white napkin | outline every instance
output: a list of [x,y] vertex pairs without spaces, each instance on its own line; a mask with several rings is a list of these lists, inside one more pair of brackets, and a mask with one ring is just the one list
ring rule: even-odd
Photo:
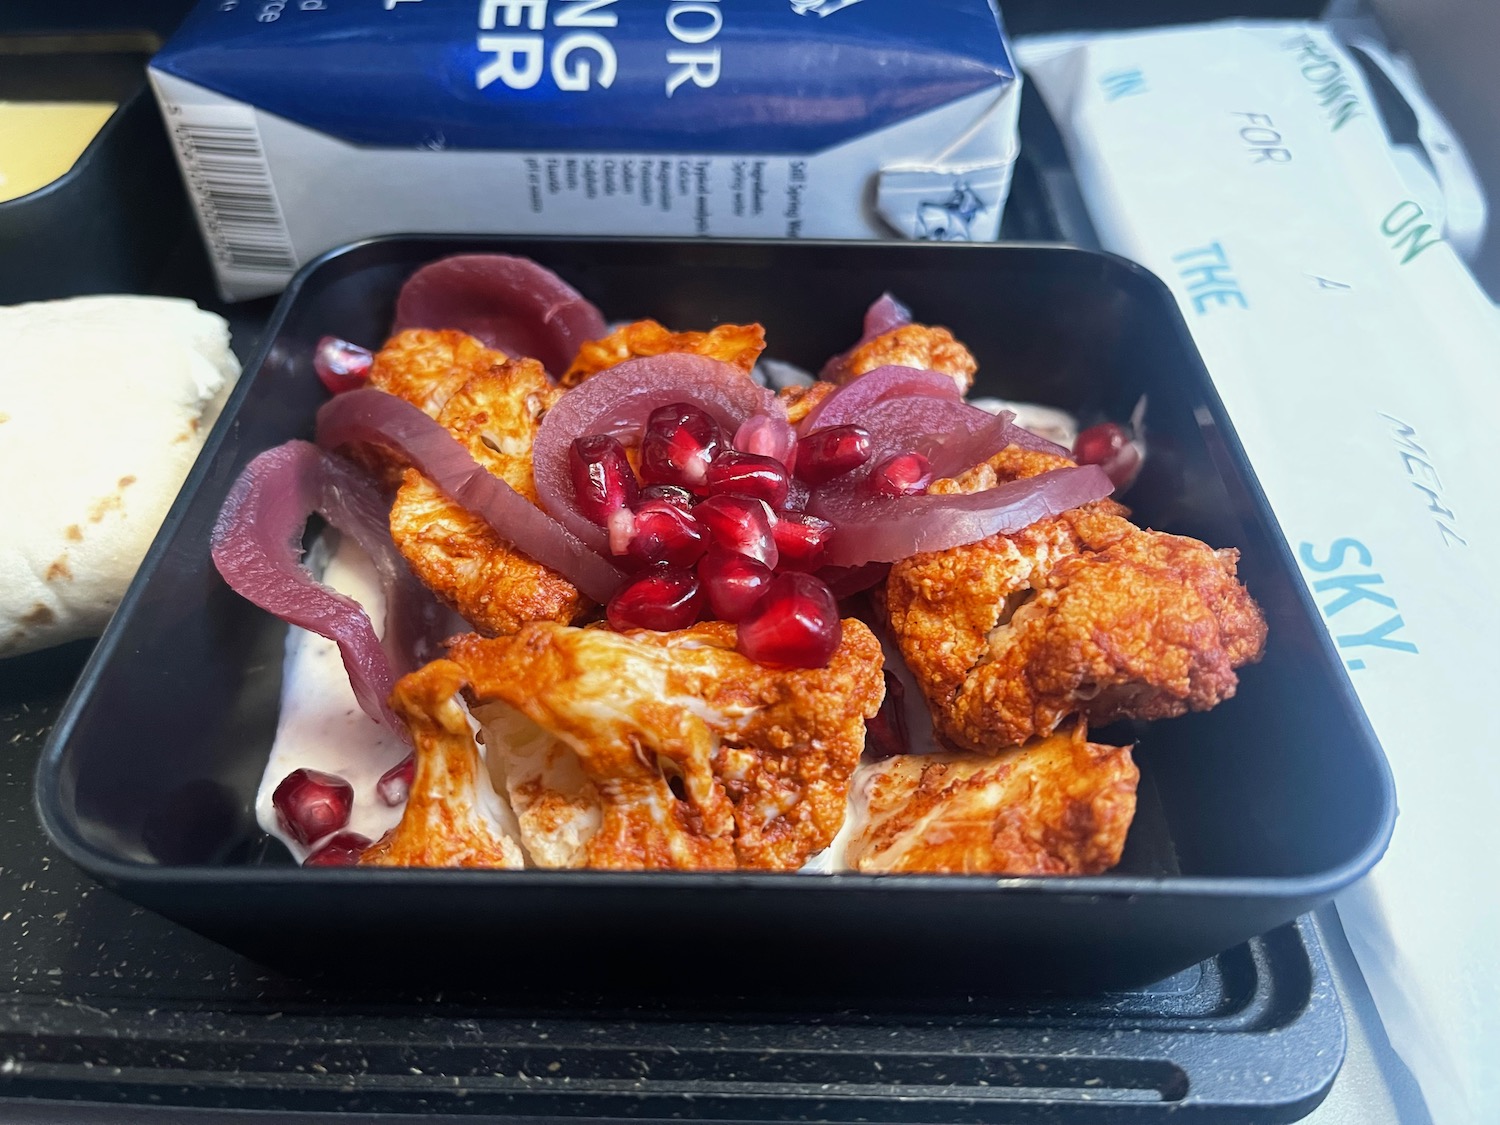
[[1152,269],[1173,291],[1394,769],[1401,812],[1391,850],[1369,878],[1340,898],[1340,913],[1393,1044],[1417,1077],[1437,1125],[1482,1125],[1500,1114],[1500,881],[1495,868],[1495,825],[1500,819],[1500,508],[1496,451],[1500,434],[1500,318],[1443,237],[1442,193],[1393,155],[1369,90],[1354,60],[1318,26],[1305,24],[1223,24],[1137,33],[1020,41],[1016,53],[1059,123],[1102,243]]

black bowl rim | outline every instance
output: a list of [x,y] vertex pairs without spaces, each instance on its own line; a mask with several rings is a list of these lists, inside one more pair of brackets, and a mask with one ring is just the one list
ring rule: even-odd
[[[188,503],[202,483],[300,293],[319,271],[361,251],[394,243],[420,242],[447,253],[517,250],[529,245],[594,244],[762,249],[787,247],[784,240],[422,234],[413,232],[364,239],[331,249],[300,268],[281,295],[252,354],[115,614],[84,667],[44,747],[37,769],[34,792],[37,815],[47,835],[71,861],[107,883],[159,889],[201,886],[224,888],[275,887],[294,879],[306,888],[422,886],[431,889],[477,885],[499,889],[516,882],[531,889],[639,887],[645,878],[663,891],[686,893],[747,888],[806,894],[817,888],[893,891],[900,894],[973,893],[994,889],[1031,894],[1094,898],[1325,899],[1366,874],[1387,851],[1397,815],[1395,788],[1389,764],[1346,674],[1285,538],[1169,288],[1155,274],[1132,260],[1107,252],[1045,242],[910,244],[946,254],[1005,254],[1013,251],[1086,258],[1149,289],[1167,308],[1177,344],[1187,358],[1231,460],[1272,534],[1268,537],[1282,567],[1292,574],[1299,607],[1313,622],[1322,660],[1337,670],[1335,703],[1345,714],[1350,730],[1376,769],[1381,791],[1381,814],[1373,832],[1359,851],[1332,869],[1299,876],[1048,876],[805,874],[791,872],[568,871],[487,869],[286,867],[165,865],[123,860],[94,846],[61,811],[61,768],[73,727],[103,670],[117,655],[119,636],[183,520]],[[800,239],[800,245],[858,252],[863,247],[900,248],[902,243]]]
[[[123,128],[123,120],[141,101],[152,97],[150,86],[143,72],[139,81],[121,96],[114,109],[68,170],[54,180],[23,195],[0,203],[0,218],[13,219],[24,213],[30,216],[26,209],[54,195],[65,193],[87,174],[98,154],[113,141],[114,134]],[[143,32],[142,41],[131,47],[121,46],[104,53],[139,56],[143,65],[160,45],[158,37]],[[56,52],[60,54],[79,54],[96,53],[82,50]],[[157,47],[148,47],[150,42],[155,42]]]

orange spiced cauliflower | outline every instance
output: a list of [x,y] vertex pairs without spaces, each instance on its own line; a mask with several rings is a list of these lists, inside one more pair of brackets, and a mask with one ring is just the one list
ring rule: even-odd
[[414,774],[401,822],[362,854],[360,864],[379,866],[521,868],[525,857],[517,838],[513,817],[498,799],[471,732],[468,716],[457,696],[463,681],[461,669],[439,660],[399,680],[392,694],[391,706],[406,722],[414,741]]
[[839,381],[846,383],[879,367],[890,365],[934,371],[952,376],[962,393],[967,393],[972,386],[978,364],[966,347],[946,328],[919,324],[908,324],[890,330],[856,346],[841,362]]
[[593,375],[631,359],[671,353],[685,353],[706,356],[737,367],[748,375],[765,347],[765,334],[761,325],[720,325],[707,332],[693,331],[675,333],[653,320],[647,319],[630,323],[616,329],[602,339],[585,343],[559,383],[569,389]]
[[[884,608],[897,645],[924,693],[940,736],[956,747],[994,751],[1049,734],[1072,714],[1100,724],[1123,718],[1157,719],[1210,708],[1236,692],[1236,668],[1260,658],[1266,634],[1264,617],[1236,576],[1237,551],[1213,549],[1196,540],[1138,528],[1123,516],[1124,509],[1107,499],[1038,522],[1022,531],[943,551],[918,554],[894,565],[883,593]],[[933,493],[973,491],[1068,464],[1065,458],[1010,448],[955,480],[936,482]]]
[[1017,875],[1096,874],[1118,864],[1135,808],[1138,773],[1128,748],[1089,743],[1082,722],[1048,737],[998,754],[954,753],[897,756],[862,767],[856,779],[857,828],[846,849],[846,861],[854,871]]
[[[574,621],[591,610],[594,604],[562,576],[516,549],[479,517],[455,502],[415,469],[407,469],[390,514],[391,535],[415,575],[441,599],[483,633],[496,636],[514,632],[530,620]],[[504,481],[533,504],[539,504],[533,478],[531,448],[542,417],[560,394],[536,360],[526,359],[502,363],[470,378],[448,398],[437,419],[461,442],[479,465]]]
[[[454,640],[449,657],[401,680],[395,706],[424,731],[441,730],[444,753],[468,736],[451,724],[435,723],[426,712],[445,706],[437,695],[461,686],[481,730],[490,772],[516,814],[520,840],[535,866],[657,869],[742,868],[794,870],[832,841],[844,819],[849,784],[863,748],[865,720],[876,712],[883,695],[880,645],[862,622],[848,620],[841,644],[825,669],[772,670],[736,653],[734,626],[714,621],[672,633],[632,632],[532,623],[511,637],[491,640],[469,635]],[[436,752],[418,741],[418,758]]]
[[470,378],[506,362],[509,357],[461,331],[451,330],[410,329],[392,336],[373,358],[368,385],[404,399],[436,419],[447,400]]

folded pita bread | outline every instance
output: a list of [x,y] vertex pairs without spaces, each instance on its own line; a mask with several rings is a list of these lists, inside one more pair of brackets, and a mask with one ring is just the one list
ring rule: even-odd
[[159,527],[239,371],[225,321],[185,300],[104,295],[0,308],[0,658],[99,633],[112,614]]

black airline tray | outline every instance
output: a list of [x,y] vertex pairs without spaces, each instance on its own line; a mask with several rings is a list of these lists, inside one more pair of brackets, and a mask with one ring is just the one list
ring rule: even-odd
[[169,249],[187,226],[186,198],[155,101],[146,83],[145,66],[158,41],[150,34],[9,36],[0,15],[0,101],[98,100],[118,102],[118,107],[67,173],[39,190],[0,205],[0,305],[90,293],[138,291],[160,272]]
[[[53,853],[30,808],[35,759],[91,647],[81,643],[0,663],[0,1101],[4,1120],[116,1120],[124,1105],[174,1107],[192,1119],[221,1119],[224,1110],[254,1110],[306,1119],[335,1113],[494,1116],[522,1119],[992,1123],[1161,1121],[1185,1112],[1201,1121],[1255,1125],[1297,1120],[1322,1101],[1344,1057],[1344,1020],[1314,928],[1304,917],[1148,989],[1078,999],[947,999],[932,1007],[811,1009],[789,996],[761,996],[730,1013],[602,1004],[562,993],[552,1007],[519,1007],[500,992],[430,994],[403,988],[401,966],[360,987],[282,977],[106,891]],[[1032,98],[1023,117],[1029,155],[1018,171],[1006,224],[1006,237],[1087,242],[1091,232],[1071,199],[1050,126]],[[189,252],[161,288],[208,298],[202,262]],[[242,355],[270,307],[265,302],[229,309]]]
[[1344,1021],[1311,921],[1285,926],[1148,989],[1083,999],[1006,1001],[951,1000],[933,1010],[803,1010],[792,997],[772,997],[732,1015],[648,1006],[596,1008],[586,996],[564,996],[552,1009],[516,1008],[501,995],[428,994],[402,989],[401,966],[357,989],[280,977],[104,890],[51,853],[28,808],[34,760],[89,648],[85,643],[0,664],[0,810],[0,1076],[0,1118],[18,1122],[47,1108],[16,1099],[308,1113],[408,1113],[600,1120],[647,1120],[1003,1123],[1156,1121],[1194,1110],[1198,1120],[1249,1125],[1296,1120],[1323,1099],[1344,1055]]

